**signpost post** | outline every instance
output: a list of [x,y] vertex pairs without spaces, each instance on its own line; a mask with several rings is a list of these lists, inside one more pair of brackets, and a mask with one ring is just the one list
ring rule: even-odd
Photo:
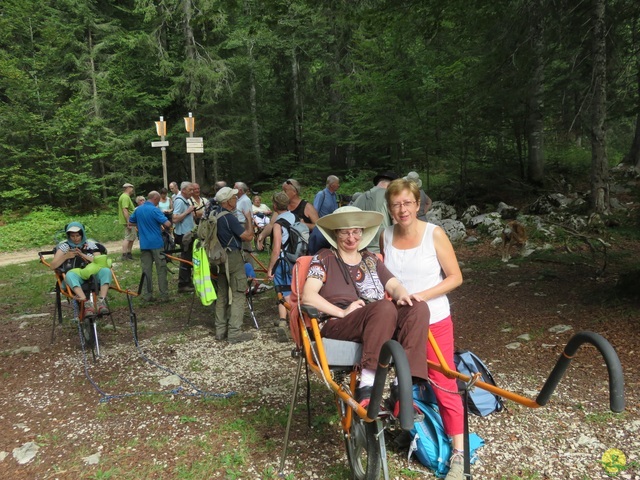
[[203,141],[202,137],[192,137],[195,129],[195,117],[192,116],[192,112],[189,112],[189,116],[184,118],[186,131],[189,133],[189,137],[186,140],[186,151],[190,154],[191,162],[191,179],[192,183],[196,183],[195,170],[195,160],[194,153],[203,153]]
[[162,156],[163,172],[164,187],[168,189],[167,161],[166,163],[166,148],[169,144],[169,142],[165,140],[166,132],[166,121],[164,121],[163,116],[160,116],[160,120],[155,122],[156,126],[157,134],[161,137],[161,141],[152,142],[151,145],[153,147],[161,147]]

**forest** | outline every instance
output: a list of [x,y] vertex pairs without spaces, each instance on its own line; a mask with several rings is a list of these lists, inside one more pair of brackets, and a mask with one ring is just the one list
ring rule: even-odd
[[203,138],[204,152],[195,154],[195,179],[206,189],[218,179],[243,180],[255,189],[272,188],[287,177],[299,178],[304,185],[322,186],[328,173],[368,181],[378,169],[419,170],[430,190],[443,177],[459,200],[479,179],[513,179],[532,186],[549,185],[551,175],[583,174],[589,178],[592,211],[608,212],[610,167],[622,162],[640,170],[640,3],[635,0],[478,0],[260,0],[2,0],[0,12],[0,212],[48,205],[69,210],[99,210],[119,193],[122,182],[133,182],[140,194],[163,185],[161,150],[150,145],[160,139],[154,121],[166,120],[168,181],[192,178],[183,117],[195,117],[194,136]]

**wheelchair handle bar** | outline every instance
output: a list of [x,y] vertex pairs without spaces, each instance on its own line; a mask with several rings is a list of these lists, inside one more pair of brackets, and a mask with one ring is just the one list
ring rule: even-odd
[[550,397],[561,379],[574,356],[580,346],[585,343],[589,343],[595,346],[602,355],[605,361],[607,367],[609,379],[610,409],[614,412],[618,413],[623,411],[625,407],[624,390],[624,380],[621,363],[614,349],[608,341],[600,335],[594,332],[584,331],[576,334],[570,339],[555,366],[536,399],[536,403],[542,406],[546,405]]
[[391,359],[393,359],[398,380],[398,388],[400,404],[400,414],[399,416],[401,428],[408,431],[413,427],[413,404],[412,379],[409,364],[404,350],[401,344],[394,340],[388,340],[381,348],[378,365],[375,376],[374,383],[368,408],[367,413],[368,418],[375,419],[378,415]]

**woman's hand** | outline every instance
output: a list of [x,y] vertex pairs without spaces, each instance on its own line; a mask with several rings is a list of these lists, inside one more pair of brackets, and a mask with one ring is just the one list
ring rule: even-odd
[[412,306],[414,301],[416,300],[415,296],[407,293],[404,293],[398,297],[396,301],[398,305],[407,305]]
[[358,299],[350,304],[344,311],[343,309],[343,314],[341,318],[345,317],[354,311],[365,306],[365,301],[361,299]]

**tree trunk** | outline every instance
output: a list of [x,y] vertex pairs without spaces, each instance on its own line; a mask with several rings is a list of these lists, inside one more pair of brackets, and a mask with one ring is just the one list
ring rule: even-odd
[[[97,74],[95,64],[93,38],[93,34],[90,28],[87,34],[88,40],[88,52],[91,88],[91,93],[93,112],[93,116],[96,120],[98,124],[101,124],[101,112],[97,84]],[[105,177],[106,173],[106,169],[103,155],[98,155],[97,166],[99,172],[102,189],[102,198],[106,201],[108,194]]]
[[298,79],[299,81],[298,72],[299,68],[295,44],[291,51],[292,83],[292,89],[294,120],[294,130],[295,152],[297,163],[301,165],[304,161],[303,132],[303,117],[302,108],[300,102],[299,86]]
[[529,108],[528,123],[528,181],[536,185],[542,185],[544,180],[544,168],[545,164],[544,151],[544,126],[542,109],[543,101],[544,69],[544,45],[542,19],[539,12],[542,6],[540,0],[532,3],[530,34],[534,65],[530,84],[528,104]]
[[250,84],[249,90],[252,131],[252,140],[254,156],[254,174],[256,178],[259,176],[262,171],[262,166],[259,131],[259,126],[257,110],[256,90],[253,51],[253,40],[251,40],[248,49],[248,53],[250,64],[249,80]]
[[591,114],[591,134],[592,152],[591,175],[591,205],[594,212],[600,214],[606,214],[609,210],[609,176],[607,159],[605,122],[606,118],[606,87],[607,83],[606,72],[606,53],[605,0],[593,0],[593,42],[592,46],[593,64],[593,98]]
[[[636,170],[640,173],[640,113],[637,114],[636,119],[635,131],[631,147],[629,152],[622,161],[627,164],[634,165]],[[632,31],[632,44],[636,51],[636,88],[638,97],[636,98],[640,99],[640,43],[639,38],[640,36],[637,31],[638,26],[637,23],[637,19],[634,19]],[[636,108],[640,108],[637,104]]]

